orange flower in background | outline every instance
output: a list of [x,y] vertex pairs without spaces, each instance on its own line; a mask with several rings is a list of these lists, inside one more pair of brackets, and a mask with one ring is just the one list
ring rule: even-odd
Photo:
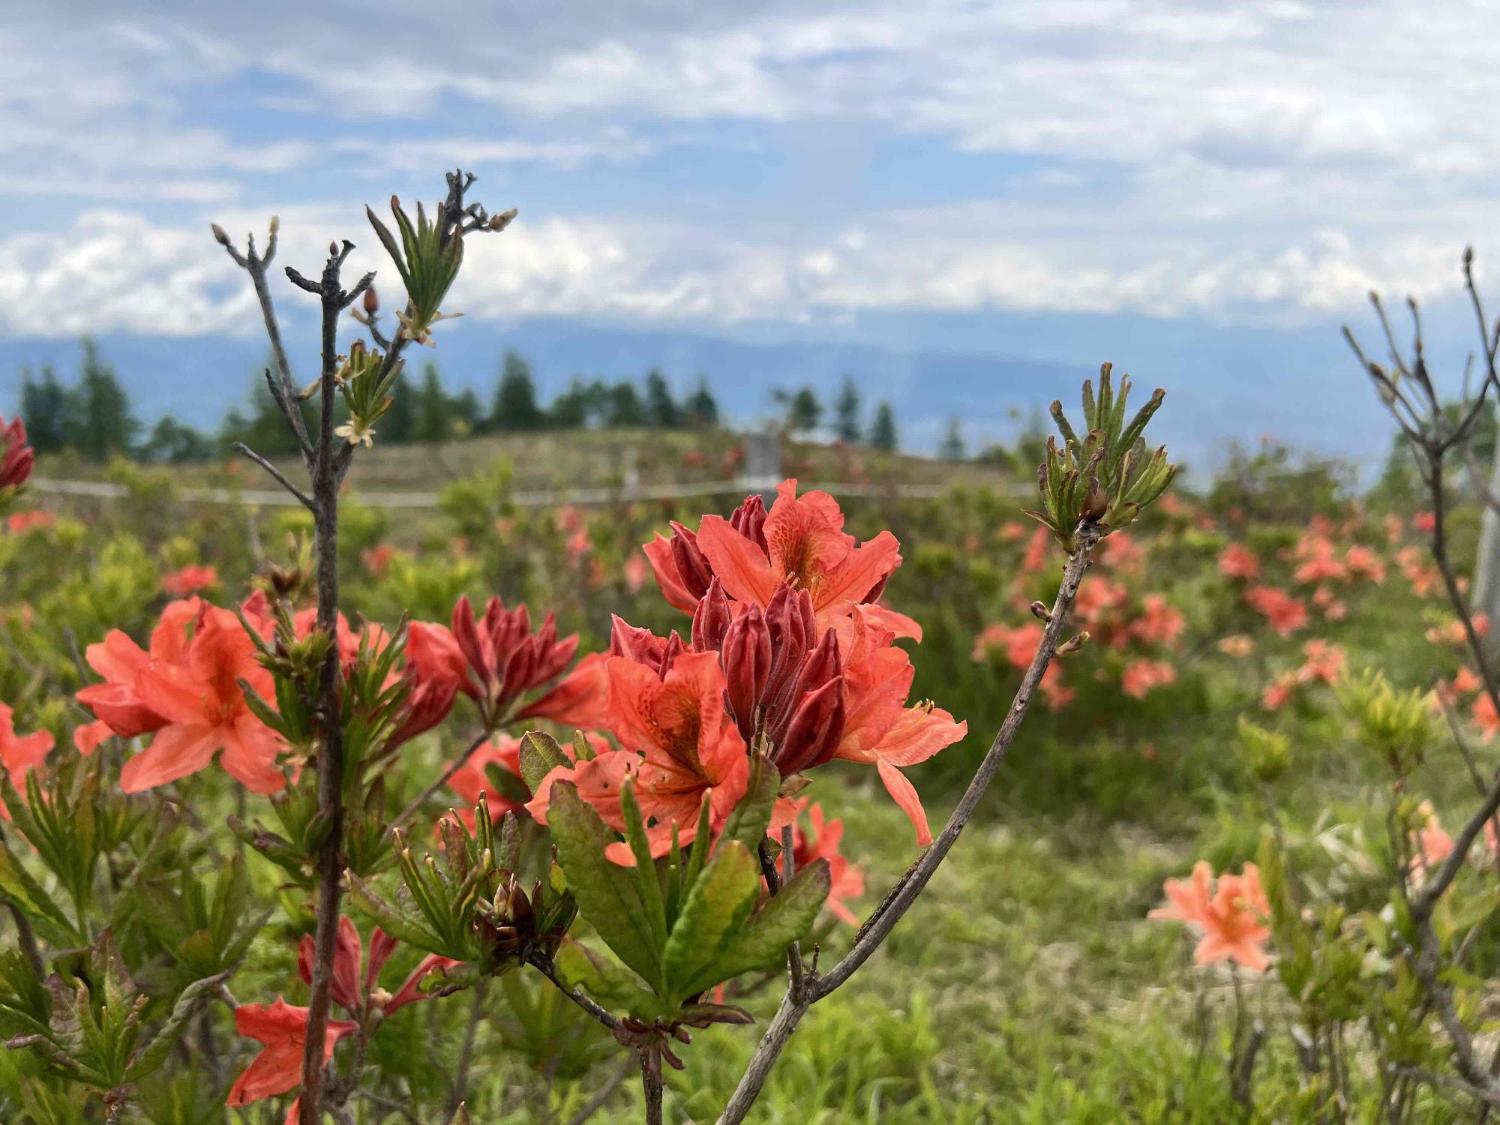
[[1081,585],[1074,603],[1074,614],[1082,624],[1094,628],[1109,624],[1112,617],[1117,616],[1116,612],[1124,607],[1128,599],[1128,591],[1124,586],[1104,578],[1096,578]]
[[1350,575],[1365,577],[1375,584],[1383,583],[1386,573],[1385,565],[1372,549],[1359,545],[1350,545],[1345,554],[1344,563]]
[[1122,674],[1121,690],[1136,699],[1141,699],[1157,688],[1172,684],[1176,679],[1175,667],[1166,661],[1140,659],[1127,664]]
[[815,803],[807,810],[811,825],[809,832],[803,829],[799,820],[794,829],[793,850],[795,869],[800,870],[821,858],[828,861],[831,880],[827,906],[836,917],[850,925],[859,925],[858,919],[845,903],[846,899],[857,898],[865,892],[864,878],[860,870],[838,851],[843,832],[843,821],[839,819],[826,820],[821,805]]
[[975,661],[985,661],[992,650],[1002,650],[1008,663],[1014,668],[1023,669],[1029,665],[1043,637],[1044,629],[1040,622],[1034,620],[1012,627],[997,623],[986,627],[976,639],[972,656]]
[[[77,698],[114,732],[125,739],[155,732],[150,744],[126,763],[120,779],[125,792],[139,792],[201,770],[218,754],[224,769],[253,792],[268,793],[282,789],[285,779],[275,762],[283,747],[280,739],[251,712],[239,683],[244,680],[268,705],[275,705],[273,678],[256,660],[254,645],[234,613],[190,599],[168,604],[145,652],[118,629],[87,649],[85,658],[106,682],[81,689]],[[85,743],[98,744],[100,732],[94,729],[85,736]]]
[[1492,737],[1500,728],[1500,717],[1489,694],[1482,691],[1475,700],[1471,710],[1471,717],[1475,725],[1479,727],[1486,738]]
[[623,574],[627,592],[632,595],[638,594],[644,586],[650,575],[650,566],[643,553],[632,552],[626,560],[623,569]]
[[1126,532],[1116,531],[1101,541],[1096,549],[1096,554],[1112,571],[1133,571],[1143,563],[1145,558],[1145,550],[1133,536]]
[[1420,550],[1415,547],[1406,547],[1397,552],[1396,561],[1403,575],[1411,585],[1414,592],[1418,597],[1427,597],[1436,589],[1440,581],[1440,575],[1436,567],[1428,563]]
[[1411,525],[1414,530],[1422,534],[1430,534],[1436,529],[1436,518],[1434,513],[1430,511],[1425,511],[1414,514],[1411,520]]
[[1250,549],[1242,544],[1232,543],[1221,552],[1218,558],[1218,568],[1221,575],[1227,578],[1246,580],[1252,580],[1259,577],[1260,567],[1258,559]]
[[1303,647],[1305,662],[1295,675],[1300,683],[1322,682],[1330,684],[1335,682],[1343,670],[1347,658],[1342,646],[1318,639],[1313,639],[1305,643]]
[[1309,619],[1305,603],[1279,588],[1266,586],[1254,586],[1245,590],[1243,596],[1245,602],[1264,617],[1274,632],[1282,636],[1287,636],[1306,625]]
[[136,689],[142,702],[164,720],[146,749],[132,757],[122,769],[121,784],[125,792],[139,792],[202,770],[218,753],[224,769],[254,793],[272,793],[284,787],[285,777],[275,762],[284,746],[278,736],[252,713],[240,685],[241,680],[270,705],[275,699],[272,675],[257,662],[254,644],[232,612],[207,606],[181,663],[150,662],[136,674]]
[[[1462,646],[1467,645],[1468,640],[1467,633],[1461,621],[1452,618],[1442,626],[1429,628],[1424,635],[1429,643]],[[1474,613],[1471,618],[1475,633],[1481,637],[1487,636],[1489,629],[1488,617],[1482,613]]]
[[1040,525],[1033,532],[1020,563],[1021,572],[1027,574],[1039,573],[1045,568],[1052,549],[1053,538],[1049,529]]
[[40,510],[34,510],[15,513],[7,517],[5,525],[8,532],[15,535],[20,535],[33,530],[41,530],[53,526],[56,522],[56,518],[52,513]]
[[1309,532],[1300,539],[1295,548],[1294,555],[1299,563],[1292,576],[1298,584],[1314,584],[1327,581],[1343,581],[1349,576],[1344,562],[1338,558],[1334,544],[1326,535]]
[[1255,643],[1252,637],[1245,634],[1232,634],[1222,638],[1217,642],[1216,646],[1220,652],[1237,659],[1241,659],[1247,657],[1255,651]]
[[218,585],[219,580],[217,570],[213,566],[196,564],[187,566],[163,576],[161,582],[162,591],[175,598],[181,598]]
[[1160,594],[1152,594],[1143,599],[1141,615],[1128,626],[1127,634],[1145,644],[1168,647],[1177,641],[1186,625],[1183,615]]
[[492,818],[497,819],[507,813],[524,811],[525,802],[512,800],[496,785],[489,772],[492,765],[502,774],[519,780],[521,739],[507,736],[500,736],[484,742],[448,779],[447,786],[459,796],[462,802],[455,811],[470,831],[474,831],[474,807],[483,793]]
[[366,549],[361,554],[361,561],[367,572],[373,577],[379,578],[385,575],[389,568],[390,563],[397,553],[396,549],[392,544],[382,543]]
[[1318,586],[1312,596],[1312,603],[1321,613],[1325,619],[1335,621],[1344,619],[1347,615],[1347,605],[1335,596],[1328,586]]
[[1279,710],[1288,702],[1299,683],[1296,673],[1286,673],[1279,676],[1266,686],[1262,693],[1262,704],[1265,709],[1273,711]]
[[[236,1031],[242,1036],[260,1041],[265,1047],[233,1084],[226,1100],[228,1107],[240,1107],[299,1088],[301,1080],[302,1059],[309,1009],[288,1004],[280,997],[271,1005],[241,1004],[235,1010]],[[358,1030],[354,1022],[329,1020],[325,1036],[324,1065],[331,1059],[338,1041],[344,1036]],[[286,1120],[295,1122],[297,1108],[295,1102]]]
[[1263,972],[1270,965],[1265,945],[1271,934],[1264,922],[1269,914],[1269,905],[1261,885],[1257,865],[1245,863],[1240,875],[1225,873],[1214,880],[1212,869],[1206,861],[1198,861],[1189,880],[1167,879],[1163,885],[1167,904],[1149,912],[1148,918],[1184,922],[1203,935],[1194,950],[1194,959],[1199,965],[1230,961],[1256,972]]
[[1409,835],[1414,854],[1410,869],[1414,876],[1424,875],[1445,862],[1455,849],[1454,841],[1442,827],[1430,801],[1422,803],[1420,810],[1426,817],[1422,827]]
[[[24,792],[24,778],[29,771],[41,766],[54,744],[54,736],[49,732],[44,730],[21,736],[15,732],[12,707],[0,702],[0,761],[18,791]],[[7,820],[12,819],[4,803],[0,799],[0,818]]]

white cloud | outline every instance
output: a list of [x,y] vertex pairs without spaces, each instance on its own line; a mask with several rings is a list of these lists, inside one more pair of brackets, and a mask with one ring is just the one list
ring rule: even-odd
[[[416,25],[398,0],[332,6],[277,0],[230,6],[167,0],[145,9],[63,0],[17,15],[0,37],[10,68],[0,114],[0,196],[35,200],[70,196],[110,207],[33,232],[0,226],[0,321],[11,331],[218,331],[240,322],[245,298],[201,234],[205,221],[272,193],[291,230],[294,211],[325,233],[358,224],[358,207],[312,202],[277,178],[325,180],[343,163],[360,178],[405,177],[442,164],[541,165],[577,176],[570,214],[531,212],[493,248],[477,250],[457,298],[476,318],[565,313],[663,320],[832,319],[877,309],[1026,309],[1282,318],[1347,310],[1371,287],[1431,293],[1449,288],[1462,241],[1495,230],[1500,141],[1483,109],[1500,100],[1499,31],[1481,0],[1328,4],[1250,0],[1227,7],[1188,0],[1012,0],[1002,4],[877,2],[517,5],[458,0]],[[672,196],[618,214],[610,190],[628,162],[652,156],[708,161],[670,137],[686,121],[710,140],[715,120],[760,121],[774,161],[780,128],[802,128],[793,158],[820,167],[780,217],[704,206],[687,219]],[[864,144],[916,134],[963,152],[1019,158],[1014,172],[966,181],[957,161],[944,161],[932,197],[972,202],[876,209],[852,193]],[[274,106],[300,113],[289,136],[242,128]],[[194,99],[203,89],[244,105],[200,115]]]

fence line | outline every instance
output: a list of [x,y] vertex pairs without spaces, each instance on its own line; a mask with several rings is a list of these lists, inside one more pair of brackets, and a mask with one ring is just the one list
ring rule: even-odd
[[[521,507],[552,507],[570,503],[582,506],[596,506],[620,502],[648,501],[772,492],[780,478],[747,476],[733,479],[680,484],[604,486],[549,490],[524,490],[511,493],[510,502]],[[284,491],[261,489],[232,489],[213,487],[187,487],[173,489],[172,498],[196,503],[275,507],[297,506],[299,502]],[[950,490],[953,485],[902,483],[811,482],[806,486],[849,497],[894,497],[902,499],[936,499]],[[27,486],[38,493],[100,499],[128,499],[133,495],[131,488],[115,482],[66,480],[33,477]],[[387,509],[433,509],[439,505],[439,492],[374,492],[350,494],[350,498],[365,507]]]

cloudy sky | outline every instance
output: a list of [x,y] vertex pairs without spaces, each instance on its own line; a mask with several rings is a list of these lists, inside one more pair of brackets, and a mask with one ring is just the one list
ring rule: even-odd
[[[480,196],[494,208],[519,206],[522,219],[504,235],[476,246],[452,304],[497,332],[534,317],[647,331],[874,340],[893,323],[931,348],[950,338],[1001,356],[1008,344],[984,333],[1018,324],[1087,325],[1090,342],[1114,325],[1233,335],[1238,349],[1356,316],[1371,287],[1440,299],[1455,289],[1457,254],[1466,241],[1498,252],[1500,140],[1490,109],[1500,101],[1493,16],[1482,3],[1247,0],[1234,4],[1049,0],[997,3],[446,3],[79,3],[63,0],[8,13],[0,35],[0,337],[32,341],[99,333],[174,339],[244,334],[256,328],[248,292],[205,231],[211,218],[242,232],[280,214],[287,260],[313,264],[331,234],[363,235],[359,204],[387,195],[436,197],[439,169],[459,163],[480,172]],[[1030,335],[1017,348],[1071,360],[1065,339],[1043,348]]]

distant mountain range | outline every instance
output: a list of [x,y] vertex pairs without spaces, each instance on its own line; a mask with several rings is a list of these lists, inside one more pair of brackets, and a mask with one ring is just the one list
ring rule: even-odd
[[[1086,356],[1113,355],[1138,374],[1143,388],[1162,384],[1170,393],[1155,434],[1191,465],[1210,466],[1221,460],[1228,443],[1272,434],[1298,447],[1346,456],[1370,468],[1389,448],[1390,425],[1329,324],[1286,331],[1212,328],[1162,321],[1103,324],[1079,318],[1012,318],[985,335],[966,322],[947,335],[929,319],[918,331],[890,330],[888,341],[821,339],[806,330],[715,335],[641,330],[557,320],[526,321],[509,328],[461,321],[443,327],[438,350],[412,349],[409,368],[436,361],[451,392],[470,386],[486,397],[494,385],[504,350],[512,347],[531,359],[544,401],[576,376],[620,379],[660,366],[681,394],[705,375],[727,416],[745,426],[773,414],[772,390],[812,385],[830,404],[845,374],[857,378],[869,413],[878,401],[890,401],[896,412],[904,449],[932,452],[952,418],[958,418],[970,449],[1013,436],[1024,418],[1058,397],[1075,404],[1080,381],[1097,369],[1097,359],[1019,358],[1003,349],[1061,351]],[[214,428],[229,407],[247,399],[266,351],[259,337],[152,337],[107,335],[97,338],[104,355],[118,370],[140,418],[149,422],[168,412],[196,426]],[[78,342],[51,338],[0,341],[0,414],[14,409],[22,369],[51,363],[67,379],[78,368]],[[293,355],[309,355],[311,332],[293,326]]]

